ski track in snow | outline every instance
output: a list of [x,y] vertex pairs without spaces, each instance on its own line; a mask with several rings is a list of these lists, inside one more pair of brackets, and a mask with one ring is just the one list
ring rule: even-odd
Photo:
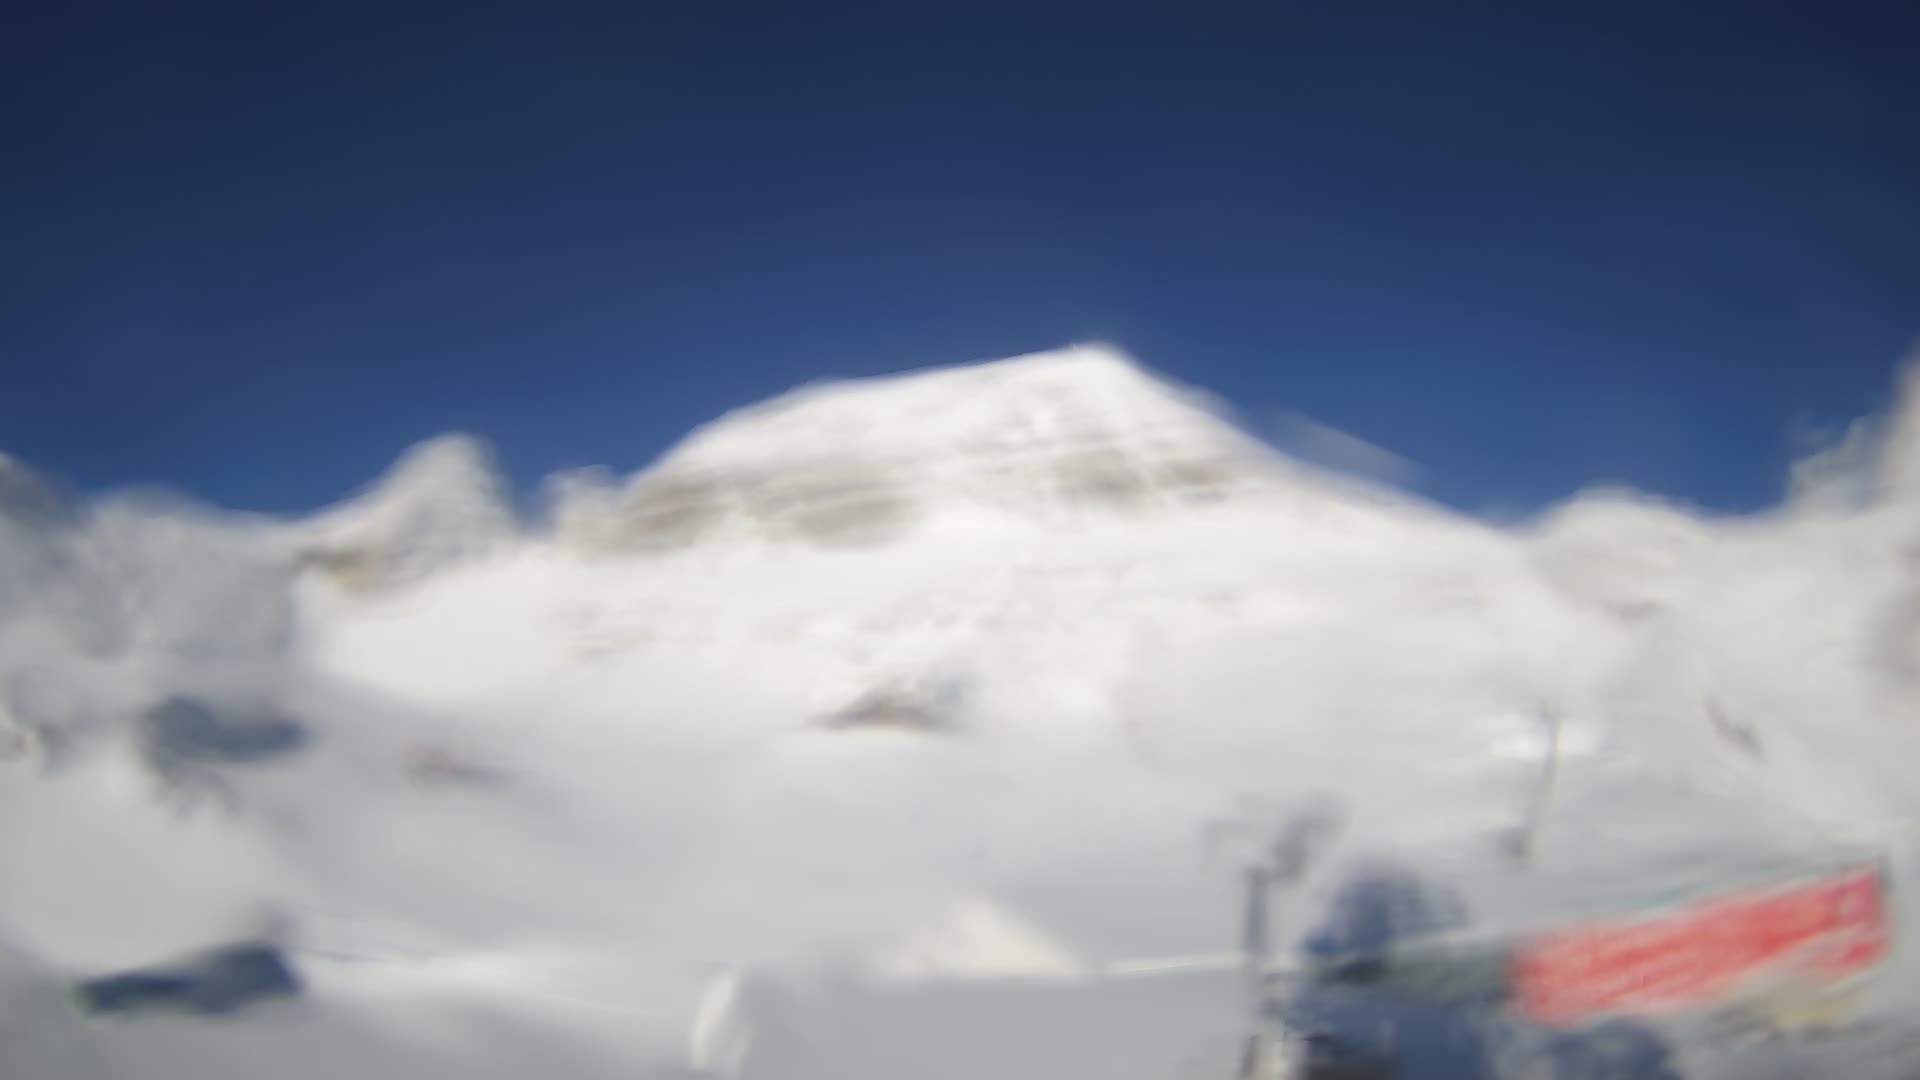
[[[680,1064],[703,986],[735,964],[798,972],[864,955],[886,970],[1046,971],[1231,951],[1238,926],[1233,844],[1315,797],[1338,799],[1348,831],[1279,928],[1297,931],[1342,862],[1389,854],[1444,868],[1490,923],[1586,903],[1660,873],[1865,844],[1889,850],[1904,888],[1919,793],[1908,781],[1920,741],[1915,566],[1920,507],[1895,483],[1861,506],[1802,495],[1765,516],[1710,520],[1625,493],[1589,494],[1524,527],[1494,527],[1258,454],[1199,403],[1097,349],[821,390],[722,419],[631,484],[567,487],[548,530],[516,530],[473,443],[439,439],[356,500],[306,523],[247,519],[142,496],[69,506],[0,458],[0,1075],[37,1077],[668,1076]],[[87,1020],[66,1007],[59,979],[151,962],[270,923],[287,925],[311,993],[298,1005],[219,1022]],[[179,692],[285,708],[317,732],[313,748],[290,761],[231,771],[231,801],[173,799],[137,754],[127,717]],[[1499,862],[1492,839],[1521,815],[1544,750],[1547,711],[1563,718],[1561,778],[1537,867],[1521,874]],[[955,731],[835,730],[822,720],[878,691],[934,705]],[[1904,945],[1871,1008],[1910,1014],[1920,970]],[[481,766],[473,783],[424,783],[405,767],[423,747]],[[1200,1058],[1237,1016],[1191,1018],[1172,999]],[[1032,478],[1050,468],[1107,501],[1090,510]],[[780,465],[833,472],[783,492]],[[1037,1039],[1032,1076],[1069,1075]],[[1884,1054],[1848,1075],[1897,1075]]]

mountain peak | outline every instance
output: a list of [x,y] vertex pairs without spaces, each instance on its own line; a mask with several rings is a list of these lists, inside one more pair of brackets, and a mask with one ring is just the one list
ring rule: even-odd
[[353,496],[297,525],[299,559],[357,587],[391,585],[419,578],[442,566],[492,550],[517,533],[506,490],[485,443],[468,435],[448,434],[427,440],[406,450],[382,476]]
[[871,378],[816,383],[730,413],[696,430],[623,488],[573,495],[559,513],[563,535],[601,550],[668,550],[725,537],[856,546],[892,539],[941,514],[963,513],[1050,524],[1224,502],[1276,487],[1299,486],[1286,461],[1236,427],[1208,397],[1155,376],[1122,352],[1101,346],[1083,346],[995,361]]

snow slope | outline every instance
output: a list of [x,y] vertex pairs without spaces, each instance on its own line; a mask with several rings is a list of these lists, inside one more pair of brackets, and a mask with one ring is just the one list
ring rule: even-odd
[[[885,969],[1038,970],[1229,949],[1234,936],[1233,845],[1309,798],[1336,798],[1349,822],[1336,862],[1394,851],[1446,864],[1485,913],[1534,911],[1646,871],[1866,843],[1907,855],[1920,650],[1911,401],[1771,514],[1715,520],[1627,492],[1589,493],[1523,527],[1497,527],[1280,457],[1248,437],[1212,403],[1101,347],[807,388],[706,425],[637,477],[559,477],[543,521],[516,522],[477,442],[436,439],[351,501],[303,521],[263,521],[145,496],[72,504],[0,461],[0,701],[13,758],[0,763],[0,939],[21,950],[0,985],[50,1018],[1,1035],[44,1076],[459,1075],[643,1075],[677,1065],[701,988],[717,969],[745,964],[797,970],[865,955]],[[315,991],[307,1009],[222,1024],[85,1022],[62,1012],[38,973],[134,965],[265,924],[288,926]],[[129,719],[158,697],[182,692],[234,709],[280,707],[317,732],[309,753],[232,774],[225,802],[143,759]],[[1497,854],[1538,776],[1545,715],[1562,717],[1563,779],[1538,868],[1518,874]],[[1894,1009],[1911,982],[1881,987]]]

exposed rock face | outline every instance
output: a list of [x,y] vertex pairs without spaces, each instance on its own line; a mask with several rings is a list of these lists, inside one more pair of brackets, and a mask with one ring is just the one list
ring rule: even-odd
[[239,793],[230,780],[228,769],[274,764],[296,756],[308,749],[313,739],[310,727],[299,719],[270,710],[218,705],[193,695],[173,695],[145,709],[136,720],[137,744],[142,761],[158,783],[161,797],[182,812],[211,797],[233,811],[240,807]]
[[964,690],[959,682],[924,680],[899,680],[873,688],[845,706],[824,717],[820,723],[828,729],[886,729],[932,733],[951,732],[960,728]]

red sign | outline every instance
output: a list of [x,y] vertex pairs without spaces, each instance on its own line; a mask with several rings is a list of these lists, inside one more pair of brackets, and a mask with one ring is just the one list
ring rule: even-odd
[[1724,895],[1660,916],[1551,933],[1524,943],[1511,960],[1510,974],[1518,1008],[1529,1017],[1545,1023],[1577,1022],[1604,1013],[1641,1012],[1714,1004],[1733,998],[1753,982],[1775,978],[1817,986],[1839,982],[1876,966],[1886,955],[1893,939],[1879,867],[1850,869],[1806,883]]

